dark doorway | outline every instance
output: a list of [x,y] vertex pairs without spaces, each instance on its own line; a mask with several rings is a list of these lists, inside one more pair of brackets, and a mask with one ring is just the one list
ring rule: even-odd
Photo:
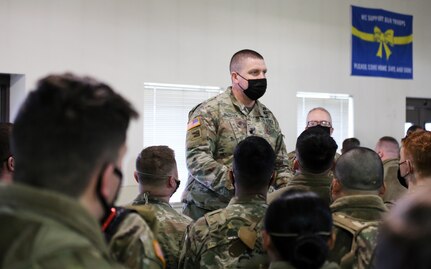
[[408,129],[408,125],[415,124],[427,129],[427,130],[431,130],[431,99],[415,98],[406,98],[406,126]]
[[10,84],[11,76],[8,74],[0,74],[0,122],[9,122],[10,118],[9,114],[10,108]]

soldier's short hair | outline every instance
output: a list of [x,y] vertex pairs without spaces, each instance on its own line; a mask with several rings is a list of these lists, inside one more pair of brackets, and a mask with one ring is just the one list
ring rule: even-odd
[[344,153],[351,149],[355,147],[359,147],[360,146],[360,142],[359,139],[355,138],[356,137],[352,137],[344,140],[342,144],[342,150],[341,148],[342,153]]
[[408,159],[412,162],[415,169],[415,173],[422,177],[426,177],[431,176],[431,132],[427,131],[415,131],[405,138],[403,142],[403,146],[406,157]]
[[335,166],[335,177],[341,184],[344,188],[352,190],[360,190],[371,191],[378,190],[383,184],[383,165],[381,160],[377,153],[369,148],[361,147],[356,147],[341,155],[338,159]]
[[326,259],[329,250],[327,242],[330,238],[332,227],[332,217],[328,203],[317,195],[316,193],[297,188],[293,188],[286,191],[283,195],[272,202],[267,209],[264,220],[264,230],[269,234],[271,241],[278,253],[284,261],[288,261],[296,268],[321,268]]
[[14,181],[37,187],[56,191],[74,197],[80,196],[87,186],[93,174],[108,163],[116,161],[120,147],[125,143],[126,133],[130,119],[138,116],[137,112],[132,108],[131,104],[105,84],[89,77],[81,77],[68,73],[60,75],[50,75],[40,80],[35,90],[30,92],[20,109],[15,121],[12,133],[12,150],[15,160],[15,168]]
[[326,171],[331,168],[333,163],[335,154],[338,147],[335,141],[324,129],[325,128],[320,126],[316,126],[307,129],[303,131],[297,139],[296,146],[296,157],[299,162],[302,169],[308,172],[315,173],[321,173]]
[[248,49],[244,49],[235,53],[231,58],[229,68],[230,66],[230,72],[238,72],[241,68],[243,60],[247,58],[260,59],[264,59],[262,55],[257,52],[253,50]]
[[264,138],[256,136],[250,136],[241,141],[235,148],[233,158],[233,172],[236,185],[241,188],[251,190],[258,190],[264,186],[268,186],[275,168],[275,160],[276,156],[272,147]]
[[384,136],[380,138],[376,146],[377,150],[381,150],[388,154],[397,158],[399,158],[400,151],[398,142],[394,137],[388,136]]
[[154,185],[160,185],[166,182],[167,177],[169,176],[173,169],[177,168],[174,151],[170,147],[163,145],[158,146],[151,146],[146,148],[141,151],[136,160],[136,170],[138,173],[138,179],[139,183],[143,184]]

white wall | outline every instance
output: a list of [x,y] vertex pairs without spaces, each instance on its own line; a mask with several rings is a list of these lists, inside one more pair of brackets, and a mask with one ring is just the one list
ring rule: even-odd
[[[11,112],[13,118],[27,91],[34,87],[36,80],[48,73],[70,71],[80,74],[89,74],[110,84],[141,109],[143,82],[157,82],[225,86],[229,85],[228,63],[232,54],[242,48],[251,48],[263,53],[268,67],[269,90],[262,100],[277,116],[285,135],[288,149],[293,149],[296,138],[296,91],[347,93],[354,97],[355,114],[354,118],[355,134],[365,146],[373,147],[376,140],[383,135],[391,135],[401,139],[404,129],[406,96],[431,98],[431,92],[428,85],[431,68],[431,55],[429,51],[431,40],[430,24],[431,0],[407,1],[403,0],[357,1],[333,0],[163,0],[37,0],[0,0],[0,23],[2,27],[0,43],[0,73],[24,74],[26,82],[20,81],[14,89]],[[400,13],[414,15],[414,80],[402,80],[350,76],[351,38],[350,8],[351,4],[366,7],[381,8]],[[137,121],[130,127],[125,172],[129,186],[132,182],[133,160],[142,147],[142,121]],[[131,186],[127,191],[136,190]]]

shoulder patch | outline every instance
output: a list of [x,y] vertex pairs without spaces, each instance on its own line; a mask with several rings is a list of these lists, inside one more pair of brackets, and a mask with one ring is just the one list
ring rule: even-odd
[[195,118],[189,122],[187,126],[187,130],[190,130],[201,125],[201,121],[200,117],[197,117]]

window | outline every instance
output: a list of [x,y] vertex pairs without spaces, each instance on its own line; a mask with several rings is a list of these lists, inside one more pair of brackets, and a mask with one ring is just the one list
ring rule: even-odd
[[342,143],[345,138],[353,137],[353,98],[346,94],[317,93],[305,92],[297,92],[297,137],[301,134],[305,127],[307,114],[313,108],[318,107],[322,107],[328,110],[332,118],[332,123],[334,130],[332,135],[338,146],[338,151],[341,151]]
[[187,181],[188,175],[185,158],[185,146],[186,128],[188,121],[188,112],[195,106],[205,100],[220,93],[223,89],[219,87],[167,84],[153,83],[144,83],[143,142],[144,147],[156,145],[167,145],[175,151],[175,156],[177,161],[179,177],[181,181],[180,187],[172,197],[170,202],[180,202],[182,193]]

